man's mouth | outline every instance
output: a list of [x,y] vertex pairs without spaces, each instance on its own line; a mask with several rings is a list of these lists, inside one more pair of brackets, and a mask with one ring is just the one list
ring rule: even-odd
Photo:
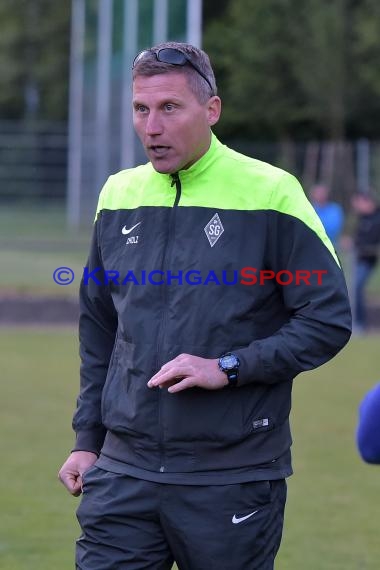
[[168,151],[170,147],[162,145],[150,145],[149,148],[149,152],[154,154],[156,156],[161,156],[165,155]]

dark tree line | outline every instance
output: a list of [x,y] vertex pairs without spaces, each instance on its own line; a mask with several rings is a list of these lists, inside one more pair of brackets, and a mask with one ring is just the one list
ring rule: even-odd
[[[324,138],[337,139],[365,137],[380,138],[380,0],[204,0],[204,47],[209,53],[215,68],[224,110],[218,132],[223,136],[266,140]],[[37,119],[66,120],[67,114],[70,26],[70,0],[0,0],[0,119],[21,119],[31,116]]]
[[64,120],[67,115],[67,107],[70,31],[70,0],[0,0],[0,119],[26,119],[31,118],[53,120]]
[[380,3],[376,0],[232,0],[224,4],[220,16],[214,19],[210,8],[214,1],[208,2],[208,14],[204,37],[204,47],[210,53],[217,73],[221,96],[224,101],[224,117],[219,129],[227,136],[270,140],[283,138],[304,139],[312,137],[337,139],[362,137],[377,138],[380,133]]

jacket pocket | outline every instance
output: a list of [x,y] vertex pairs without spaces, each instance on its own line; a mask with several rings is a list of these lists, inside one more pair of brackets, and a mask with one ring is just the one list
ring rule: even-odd
[[102,421],[107,429],[140,437],[154,434],[157,423],[157,394],[147,387],[147,383],[152,374],[152,361],[154,357],[153,347],[148,345],[140,346],[136,351],[136,345],[123,339],[118,336],[109,368],[102,396]]
[[118,334],[117,336],[108,369],[106,381],[103,389],[101,406],[103,423],[110,429],[110,419],[114,417],[116,410],[118,406],[118,402],[122,396],[121,390],[124,391],[127,383],[128,370],[132,364],[133,358],[134,344],[124,341]]

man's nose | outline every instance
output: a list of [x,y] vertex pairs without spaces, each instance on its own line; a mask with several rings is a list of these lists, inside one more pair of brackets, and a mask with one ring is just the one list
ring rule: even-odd
[[159,113],[154,112],[150,111],[146,124],[146,134],[151,136],[155,135],[162,134],[163,130],[163,124]]

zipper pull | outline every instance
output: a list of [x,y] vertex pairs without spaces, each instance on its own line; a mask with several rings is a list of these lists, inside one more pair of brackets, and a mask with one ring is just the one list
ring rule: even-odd
[[179,176],[178,172],[176,172],[170,175],[171,179],[172,177],[171,188],[179,182]]
[[171,188],[175,185],[176,189],[176,195],[174,203],[174,207],[178,206],[181,194],[181,183],[178,172],[176,172],[170,175],[172,179]]

